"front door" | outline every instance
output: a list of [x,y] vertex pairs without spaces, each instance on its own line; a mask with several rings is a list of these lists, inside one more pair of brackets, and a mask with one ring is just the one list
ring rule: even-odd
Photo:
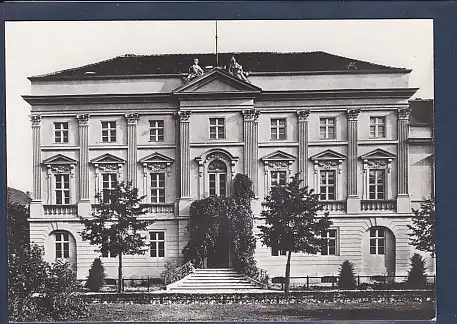
[[208,257],[207,266],[209,268],[228,268],[231,266],[230,257],[230,243],[228,237],[220,235],[217,239],[215,246],[214,252],[211,252]]

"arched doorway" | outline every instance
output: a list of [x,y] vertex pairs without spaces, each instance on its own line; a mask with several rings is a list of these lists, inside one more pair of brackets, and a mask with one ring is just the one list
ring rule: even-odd
[[396,241],[395,236],[391,230],[386,227],[380,226],[375,226],[370,228],[364,233],[363,240],[363,267],[366,273],[370,275],[380,275],[395,276],[396,262]]

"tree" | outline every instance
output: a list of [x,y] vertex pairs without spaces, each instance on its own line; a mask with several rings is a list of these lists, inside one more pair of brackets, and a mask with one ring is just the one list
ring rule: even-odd
[[320,252],[326,241],[322,234],[329,228],[331,222],[328,218],[328,213],[325,213],[322,217],[318,217],[317,213],[323,210],[323,206],[319,201],[318,195],[313,193],[313,190],[300,186],[301,181],[296,174],[291,181],[284,186],[276,186],[272,188],[270,195],[266,197],[266,210],[262,211],[261,215],[265,218],[266,226],[257,226],[260,230],[259,236],[263,244],[269,247],[275,247],[279,250],[287,251],[287,259],[285,277],[285,293],[288,294],[290,281],[290,267],[291,253],[301,252],[311,254],[315,254]]
[[426,271],[425,262],[422,257],[416,253],[411,258],[411,268],[408,273],[408,276],[406,280],[406,285],[410,288],[425,288],[427,283],[427,277],[425,271]]
[[410,240],[412,245],[416,247],[418,250],[431,253],[433,258],[435,255],[435,203],[433,199],[426,199],[420,203],[420,209],[417,210],[413,209],[414,216],[412,219],[412,226],[408,224],[408,228],[413,232],[409,234],[410,236]]
[[105,273],[103,265],[100,259],[101,258],[96,258],[93,262],[90,269],[89,270],[89,274],[86,283],[86,288],[93,292],[98,292],[104,284],[105,277]]
[[338,288],[343,289],[356,289],[357,286],[355,277],[354,268],[353,264],[349,261],[345,260],[340,267],[338,281]]
[[90,242],[90,244],[95,245],[99,247],[98,251],[103,254],[110,253],[118,256],[118,292],[122,292],[122,256],[144,254],[147,244],[145,241],[146,237],[142,236],[139,232],[146,231],[148,226],[154,222],[153,220],[140,220],[139,217],[146,214],[146,210],[140,203],[144,197],[138,197],[138,189],[124,183],[116,183],[115,188],[96,195],[99,205],[92,211],[92,217],[88,218],[80,217],[81,221],[85,227],[81,234],[82,239]]
[[8,194],[7,213],[7,220],[8,242],[8,250],[9,254],[15,254],[19,251],[27,248],[30,242],[30,238],[28,221],[29,215],[29,207],[20,203],[11,201]]

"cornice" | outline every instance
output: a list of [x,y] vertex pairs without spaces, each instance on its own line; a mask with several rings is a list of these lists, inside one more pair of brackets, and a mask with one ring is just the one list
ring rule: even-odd
[[175,98],[169,93],[165,94],[159,93],[142,93],[138,94],[92,94],[70,95],[23,95],[22,98],[31,105],[41,105],[84,104],[101,104],[142,103],[165,102],[175,101]]
[[314,90],[270,91],[262,91],[259,97],[260,101],[262,99],[320,99],[324,100],[331,99],[363,99],[384,98],[407,99],[411,97],[420,88],[381,88],[379,89],[344,89],[322,90]]

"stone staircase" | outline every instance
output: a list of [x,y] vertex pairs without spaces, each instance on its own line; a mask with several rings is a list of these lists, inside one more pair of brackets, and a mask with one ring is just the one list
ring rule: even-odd
[[249,279],[244,275],[232,269],[218,268],[213,269],[195,269],[194,273],[192,273],[180,280],[167,286],[167,290],[171,292],[202,292],[215,293],[222,292],[259,290],[264,288],[261,285],[254,282]]

